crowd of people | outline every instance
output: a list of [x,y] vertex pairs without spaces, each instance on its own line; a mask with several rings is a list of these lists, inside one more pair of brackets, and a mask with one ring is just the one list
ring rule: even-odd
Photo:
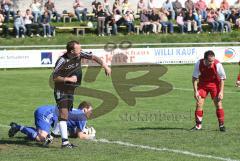
[[[99,36],[103,36],[107,34],[117,34],[119,26],[126,26],[128,35],[135,32],[136,18],[140,20],[139,28],[142,33],[154,33],[167,32],[171,33],[178,32],[183,33],[194,32],[199,33],[203,31],[202,24],[207,24],[211,27],[211,32],[231,32],[233,25],[238,28],[240,27],[240,0],[236,0],[235,4],[229,4],[227,0],[223,0],[220,4],[216,4],[215,0],[211,0],[209,4],[206,4],[205,0],[197,0],[194,2],[191,0],[186,0],[184,4],[183,4],[178,0],[173,1],[165,0],[160,8],[154,8],[156,7],[153,2],[155,0],[138,0],[137,7],[130,4],[129,0],[115,0],[112,6],[108,0],[94,0],[91,4],[92,8],[87,8],[85,4],[80,0],[73,0],[73,9],[74,13],[66,11],[62,13],[66,13],[70,16],[75,16],[79,22],[86,21],[90,22],[95,21],[97,24],[97,32]],[[6,35],[8,32],[8,24],[11,15],[14,21],[14,29],[16,38],[28,36],[33,36],[32,29],[36,29],[36,36],[51,37],[54,29],[51,25],[51,21],[61,22],[62,14],[57,11],[56,7],[57,5],[52,0],[48,0],[45,2],[42,0],[33,0],[26,11],[14,10],[13,4],[12,0],[1,0],[0,19],[0,25]],[[87,14],[91,13],[95,14],[94,18],[88,19]],[[43,32],[39,32],[42,27]]]

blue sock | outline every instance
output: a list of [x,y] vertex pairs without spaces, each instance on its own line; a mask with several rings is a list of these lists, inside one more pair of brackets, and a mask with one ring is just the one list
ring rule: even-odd
[[38,134],[36,129],[32,127],[27,127],[21,126],[20,129],[20,131],[26,135],[27,135],[28,138],[34,140],[35,140],[36,136],[37,138],[37,134]]

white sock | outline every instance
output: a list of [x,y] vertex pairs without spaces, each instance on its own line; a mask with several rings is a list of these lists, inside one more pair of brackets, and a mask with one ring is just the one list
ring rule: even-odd
[[67,123],[67,121],[59,121],[60,132],[61,134],[62,139],[63,143],[62,141],[63,144],[68,144],[69,143],[68,140]]

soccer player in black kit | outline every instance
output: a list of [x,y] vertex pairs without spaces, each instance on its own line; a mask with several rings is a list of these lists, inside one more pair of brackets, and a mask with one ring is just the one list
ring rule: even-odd
[[81,59],[89,59],[94,61],[103,67],[107,76],[111,75],[111,68],[110,68],[98,57],[94,55],[90,52],[86,52],[82,51],[80,44],[78,41],[69,41],[66,46],[67,52],[60,57],[56,62],[53,74],[54,88],[54,95],[59,111],[59,119],[60,129],[62,141],[62,148],[72,148],[75,146],[68,141],[67,125],[68,115],[68,111],[72,109],[73,104],[74,92],[75,88],[79,86],[81,83],[82,76],[81,63]]

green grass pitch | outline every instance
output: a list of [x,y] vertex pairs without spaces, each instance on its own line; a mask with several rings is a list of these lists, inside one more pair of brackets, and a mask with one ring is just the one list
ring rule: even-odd
[[[49,104],[54,104],[53,91],[49,86],[48,80],[51,73],[52,69],[32,69],[0,70],[0,82],[1,86],[0,91],[0,160],[20,161],[31,160],[29,161],[42,160],[56,161],[63,160],[82,160],[86,161],[90,160],[115,161],[129,160],[134,161],[157,161],[161,160],[168,161],[178,160],[187,161],[208,160],[231,159],[240,160],[240,155],[239,151],[240,143],[240,126],[239,121],[240,89],[237,89],[234,85],[238,72],[238,64],[223,64],[227,74],[227,79],[225,83],[225,93],[223,103],[225,111],[225,123],[227,130],[224,134],[218,131],[218,125],[214,107],[209,96],[204,107],[203,130],[195,132],[188,131],[194,124],[194,115],[195,103],[193,96],[191,80],[191,76],[193,69],[193,65],[166,65],[168,72],[159,78],[173,85],[174,89],[167,94],[154,97],[150,97],[136,98],[136,106],[130,106],[121,99],[114,88],[111,79],[104,76],[104,72],[102,70],[94,83],[83,81],[81,86],[111,93],[118,99],[118,106],[110,112],[100,117],[89,121],[88,124],[94,126],[97,132],[97,139],[106,139],[110,141],[119,141],[124,142],[124,145],[116,144],[109,144],[101,142],[83,141],[76,139],[71,139],[71,142],[79,146],[75,149],[71,150],[64,150],[60,148],[61,144],[60,138],[56,138],[49,148],[44,148],[38,143],[31,141],[25,139],[24,135],[19,133],[13,138],[8,138],[7,133],[8,129],[7,125],[12,121],[25,125],[34,126],[33,112],[37,106]],[[76,107],[80,100],[89,100],[95,107],[101,104],[101,100],[94,98],[83,96],[75,96],[75,105]],[[131,72],[126,76],[129,78],[139,77],[146,72]],[[142,86],[138,87],[134,87],[133,91],[142,91],[152,89],[152,87]],[[175,151],[166,151],[156,150],[156,148],[160,149],[165,148],[172,150],[179,150],[180,154]],[[192,153],[203,154],[199,157],[191,155]],[[129,144],[140,145],[144,145],[133,147]],[[154,147],[151,149],[142,147],[144,146]],[[158,117],[152,118],[147,116],[154,115]],[[191,152],[186,154],[181,153],[184,151]],[[216,158],[207,158],[209,155]]]

